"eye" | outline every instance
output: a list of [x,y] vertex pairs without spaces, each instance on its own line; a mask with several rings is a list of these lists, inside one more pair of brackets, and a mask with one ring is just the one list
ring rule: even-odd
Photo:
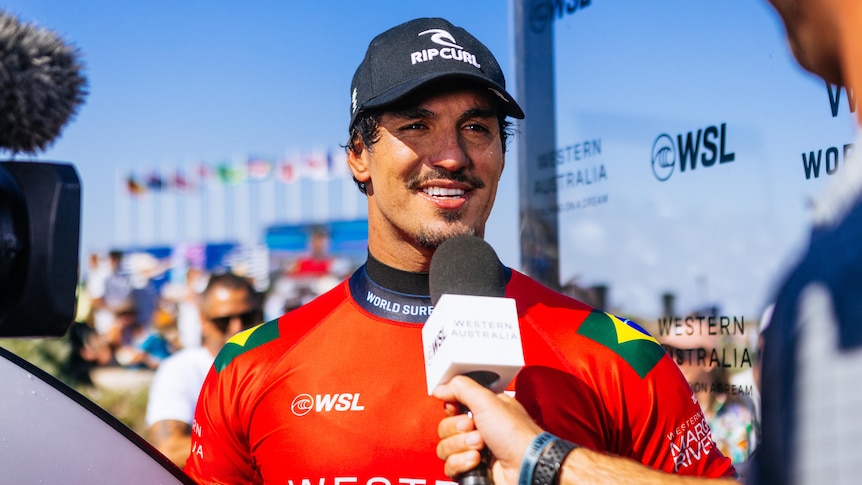
[[490,130],[486,124],[482,123],[475,122],[471,122],[464,125],[464,129],[469,131],[473,131],[479,133],[490,133]]
[[417,122],[411,122],[401,126],[400,130],[404,131],[415,130],[423,129],[425,126],[425,124],[421,122],[415,121]]

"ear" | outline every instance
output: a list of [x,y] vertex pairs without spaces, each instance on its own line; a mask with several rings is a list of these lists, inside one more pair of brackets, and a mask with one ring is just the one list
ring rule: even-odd
[[361,139],[357,139],[354,144],[356,150],[348,150],[347,155],[347,162],[354,178],[360,182],[367,183],[370,181],[370,171],[368,165],[368,157],[367,152]]

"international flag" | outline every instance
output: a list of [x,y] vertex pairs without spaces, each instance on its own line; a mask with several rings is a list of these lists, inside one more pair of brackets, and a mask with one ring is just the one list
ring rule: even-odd
[[328,167],[327,155],[325,151],[317,149],[304,154],[302,158],[301,175],[308,178],[318,180],[323,180],[327,178],[329,174]]
[[290,157],[286,157],[278,161],[276,169],[276,176],[279,181],[283,183],[288,184],[295,182],[298,176],[297,164],[294,158]]
[[136,197],[144,195],[146,191],[144,184],[140,183],[133,174],[130,174],[125,180],[126,189],[129,195]]
[[247,171],[249,179],[255,181],[262,181],[267,179],[271,176],[273,168],[272,162],[262,157],[249,157],[247,161]]
[[170,181],[170,186],[178,192],[183,192],[191,189],[191,183],[179,168],[174,173]]
[[200,162],[195,163],[194,170],[194,175],[196,178],[199,186],[204,187],[211,179],[213,175],[213,172],[209,166],[203,161],[198,161]]
[[154,192],[158,192],[164,189],[166,184],[162,177],[157,171],[153,171],[147,176],[146,181],[146,186],[149,190]]
[[224,184],[238,184],[244,182],[246,179],[246,168],[242,165],[236,165],[224,162],[218,165],[217,171],[220,179]]
[[331,149],[327,151],[327,164],[330,177],[339,178],[346,176],[350,173],[347,163],[347,154],[344,149],[338,148],[336,149]]

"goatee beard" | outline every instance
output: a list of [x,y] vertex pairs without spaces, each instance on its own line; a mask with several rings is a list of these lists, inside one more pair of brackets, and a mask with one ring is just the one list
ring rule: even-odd
[[[421,246],[427,249],[435,250],[445,241],[453,237],[463,235],[476,235],[476,230],[472,227],[461,227],[452,225],[448,225],[442,229],[430,230],[427,228],[422,228],[416,236],[416,243]],[[456,212],[445,212],[444,215],[446,222],[453,223],[458,221],[461,217],[460,211]]]

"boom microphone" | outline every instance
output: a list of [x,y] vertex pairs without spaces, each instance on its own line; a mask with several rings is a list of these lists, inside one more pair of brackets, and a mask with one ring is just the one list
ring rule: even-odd
[[[457,374],[466,375],[495,392],[502,392],[524,365],[517,309],[514,299],[505,298],[506,275],[503,266],[491,246],[483,240],[474,236],[459,236],[448,240],[439,246],[431,260],[429,275],[429,284],[434,310],[422,330],[426,369],[426,378],[429,395],[439,385],[448,381]],[[457,477],[461,485],[491,484],[490,465],[490,454],[485,448],[482,452],[482,461],[478,467]]]
[[[69,164],[39,162],[1,161],[0,166],[0,336],[62,336],[74,319],[78,273],[80,212],[80,180],[74,167]],[[0,151],[31,153],[47,148],[76,113],[86,94],[86,81],[83,77],[79,51],[61,40],[54,32],[26,23],[0,9]]]
[[23,23],[0,9],[0,150],[31,153],[46,149],[59,135],[63,127],[75,114],[85,98],[87,82],[81,73],[82,69],[81,56],[77,48],[66,44],[53,32],[28,23]]

